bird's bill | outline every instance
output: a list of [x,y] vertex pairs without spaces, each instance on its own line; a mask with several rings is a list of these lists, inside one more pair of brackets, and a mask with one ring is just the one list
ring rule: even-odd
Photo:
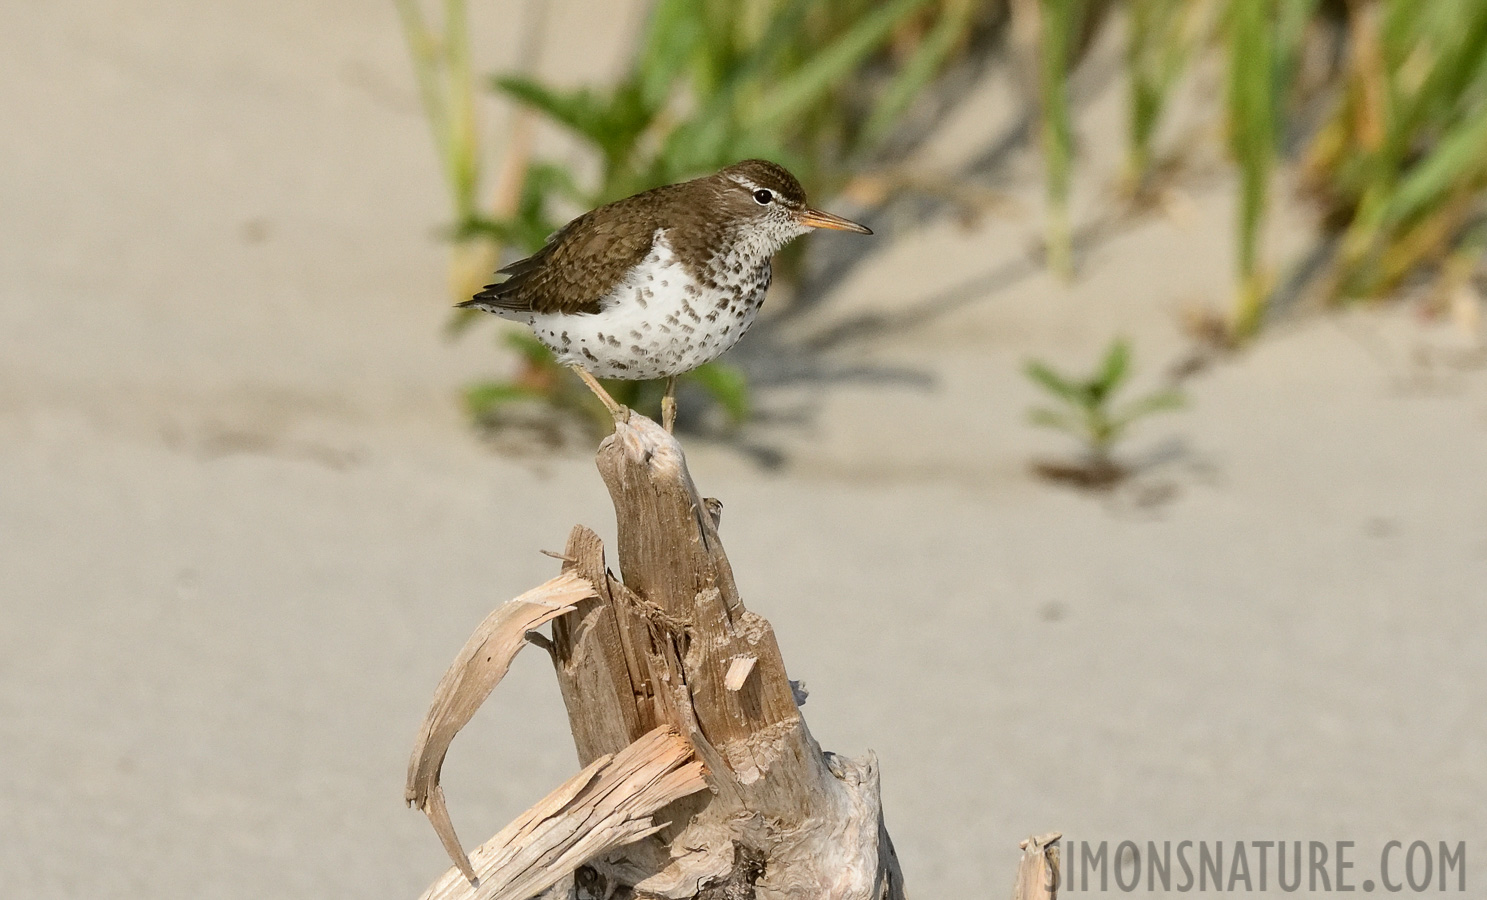
[[842,217],[816,209],[808,208],[801,213],[799,219],[800,223],[808,227],[847,231],[865,234],[872,234],[871,229]]

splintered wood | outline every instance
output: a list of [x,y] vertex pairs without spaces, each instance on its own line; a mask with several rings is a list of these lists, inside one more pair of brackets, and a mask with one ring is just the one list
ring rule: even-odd
[[757,660],[752,656],[742,656],[733,658],[729,665],[725,678],[725,687],[731,691],[741,690]]
[[[443,679],[410,766],[408,799],[428,813],[456,864],[429,889],[425,898],[496,900],[565,897],[614,895],[675,900],[727,897],[903,900],[903,879],[882,817],[877,761],[871,754],[858,761],[823,752],[805,726],[770,623],[744,608],[718,534],[718,505],[698,495],[677,442],[655,423],[633,413],[599,449],[598,466],[616,508],[620,578],[609,571],[599,537],[580,525],[564,548],[564,575],[507,605],[525,604],[482,626]],[[551,653],[582,771],[466,858],[449,824],[437,775],[449,741],[499,679],[528,630],[552,620]]]
[[423,900],[524,900],[548,889],[589,860],[654,833],[662,826],[653,824],[652,814],[671,802],[706,788],[701,762],[695,761],[689,744],[671,729],[657,728],[616,755],[600,757],[469,855],[474,879],[452,868],[423,894]]

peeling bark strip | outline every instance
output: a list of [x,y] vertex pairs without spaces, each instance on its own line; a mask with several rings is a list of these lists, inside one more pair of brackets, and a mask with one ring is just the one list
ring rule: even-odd
[[565,573],[497,608],[476,629],[440,681],[431,706],[419,731],[409,766],[405,800],[426,813],[450,857],[471,881],[475,877],[450,821],[439,781],[443,761],[454,736],[463,728],[508,670],[511,661],[526,641],[526,633],[575,608],[572,604],[593,596],[592,585],[578,577]]
[[600,757],[469,855],[478,883],[474,884],[457,869],[451,869],[422,895],[423,900],[524,900],[544,892],[589,860],[654,833],[653,813],[675,800],[706,788],[701,763],[694,759],[690,744],[671,729],[657,728],[616,755]]

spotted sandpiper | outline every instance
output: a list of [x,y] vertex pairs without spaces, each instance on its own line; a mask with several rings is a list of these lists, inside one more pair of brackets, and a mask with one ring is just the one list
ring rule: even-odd
[[801,184],[786,168],[753,158],[698,179],[656,188],[592,210],[559,229],[537,253],[498,270],[508,277],[461,304],[531,325],[537,339],[580,376],[618,420],[627,414],[594,377],[633,380],[667,378],[662,421],[668,431],[674,426],[676,377],[714,359],[733,346],[753,324],[771,279],[770,258],[788,242],[812,229],[823,228],[872,234],[869,228],[808,206]]

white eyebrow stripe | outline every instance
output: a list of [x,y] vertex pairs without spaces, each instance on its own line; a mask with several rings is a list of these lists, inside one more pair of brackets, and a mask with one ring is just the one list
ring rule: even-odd
[[[780,205],[791,208],[801,208],[803,203],[785,196],[778,191],[768,188],[775,202]],[[746,188],[751,193],[760,190],[767,190],[751,180],[741,175],[732,174],[728,177],[737,184]]]

